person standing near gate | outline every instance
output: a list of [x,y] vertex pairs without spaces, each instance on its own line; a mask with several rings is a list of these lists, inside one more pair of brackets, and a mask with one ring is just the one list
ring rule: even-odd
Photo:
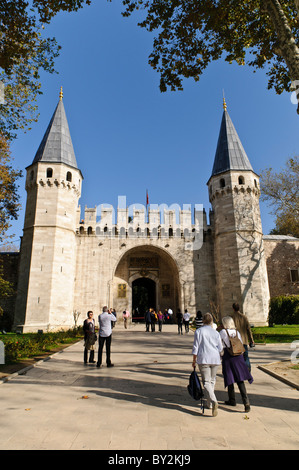
[[178,329],[178,334],[183,334],[182,328],[183,322],[183,315],[180,310],[181,309],[178,309],[176,317],[177,317]]
[[116,317],[112,313],[108,313],[108,309],[105,305],[103,308],[103,313],[98,316],[99,324],[99,343],[98,358],[97,367],[101,367],[102,363],[102,356],[104,344],[106,343],[106,361],[107,367],[112,367],[115,365],[111,363],[111,352],[112,332],[112,328],[111,323],[117,321]]
[[183,315],[183,319],[185,327],[185,332],[186,334],[189,333],[189,328],[190,314],[187,309],[185,309],[185,313]]
[[151,309],[148,309],[145,314],[146,330],[146,332],[149,332],[149,330],[151,323]]
[[87,317],[84,321],[83,327],[84,337],[84,363],[87,364],[88,356],[88,350],[89,352],[89,363],[95,363],[94,358],[94,345],[96,341],[95,325],[95,321],[93,318],[93,312],[88,310]]

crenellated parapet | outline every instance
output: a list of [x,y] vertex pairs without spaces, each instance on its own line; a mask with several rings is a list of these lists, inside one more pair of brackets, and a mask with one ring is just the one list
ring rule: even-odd
[[196,206],[192,215],[191,207],[184,207],[182,210],[177,204],[175,208],[149,206],[148,210],[144,207],[134,208],[131,210],[127,207],[118,207],[116,212],[112,206],[107,207],[101,206],[90,208],[85,207],[84,217],[79,219],[80,221],[76,231],[79,236],[88,236],[93,235],[105,238],[109,237],[128,238],[139,238],[162,239],[181,238],[187,240],[193,240],[198,234],[202,234],[210,228],[207,223],[207,219],[205,209],[200,205]]

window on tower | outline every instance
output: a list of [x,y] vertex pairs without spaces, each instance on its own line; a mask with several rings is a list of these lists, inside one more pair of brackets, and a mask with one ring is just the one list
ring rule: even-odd
[[244,185],[245,183],[244,177],[243,176],[239,176],[238,180],[240,185]]
[[67,172],[66,179],[69,183],[70,182],[72,181],[72,173],[71,172]]
[[52,178],[53,174],[53,169],[51,168],[47,168],[46,174],[47,176],[47,178]]
[[221,179],[220,180],[220,188],[224,188],[225,186],[225,179],[223,178]]

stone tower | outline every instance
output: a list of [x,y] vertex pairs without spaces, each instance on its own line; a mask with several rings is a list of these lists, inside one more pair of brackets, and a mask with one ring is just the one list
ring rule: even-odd
[[62,89],[59,100],[51,120],[33,161],[27,169],[26,184],[27,198],[24,227],[21,248],[21,255],[14,329],[25,332],[73,327],[74,323],[73,311],[74,305],[74,287],[76,263],[76,231],[79,221],[78,201],[81,193],[82,175],[77,165],[62,98]]
[[250,321],[256,325],[263,325],[267,323],[269,296],[269,291],[259,204],[259,177],[253,170],[248,158],[229,115],[224,100],[224,109],[212,174],[208,182],[210,201],[213,209],[214,249],[217,294],[221,317],[230,314],[233,302],[238,302],[242,311],[246,314]]

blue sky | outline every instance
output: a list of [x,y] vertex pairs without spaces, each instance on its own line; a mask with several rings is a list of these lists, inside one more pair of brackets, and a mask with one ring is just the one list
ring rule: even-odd
[[[222,95],[224,89],[230,115],[253,167],[257,174],[267,166],[279,171],[289,157],[298,154],[298,116],[290,94],[285,93],[279,96],[267,89],[267,78],[264,71],[255,73],[247,66],[230,65],[221,61],[211,64],[197,84],[192,79],[184,80],[184,91],[161,93],[159,89],[159,76],[148,64],[148,57],[152,49],[152,35],[137,26],[137,15],[123,19],[121,0],[115,0],[111,3],[101,0],[75,13],[58,15],[47,28],[47,36],[55,36],[62,48],[60,56],[56,61],[57,74],[42,74],[42,94],[38,100],[40,119],[26,135],[21,133],[12,146],[15,167],[22,169],[31,164],[58,101],[60,86],[63,86],[65,107],[78,165],[84,175],[83,188],[80,203],[82,209],[107,202],[116,208],[118,195],[126,195],[128,205],[136,203],[145,204],[146,188],[149,193],[149,203],[158,204],[203,204],[208,214],[210,207],[206,184],[211,174],[223,110]],[[23,177],[19,182],[22,208],[18,221],[13,221],[10,231],[16,241],[22,236],[26,199]],[[267,234],[274,225],[274,218],[266,204],[261,204],[263,231]]]

